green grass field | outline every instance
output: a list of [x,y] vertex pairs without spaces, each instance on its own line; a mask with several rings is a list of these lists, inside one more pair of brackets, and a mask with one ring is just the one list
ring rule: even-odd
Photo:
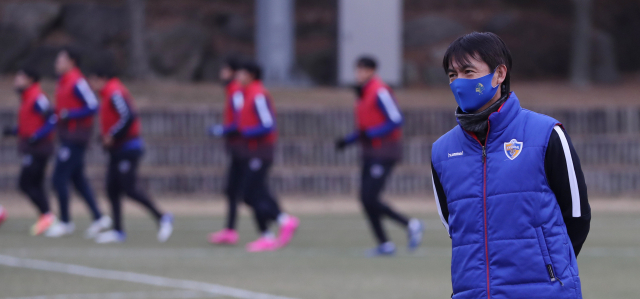
[[[129,238],[125,244],[100,246],[83,239],[80,232],[68,238],[54,240],[26,235],[32,219],[12,217],[0,229],[0,298],[64,299],[105,298],[283,298],[425,298],[449,298],[451,293],[449,265],[450,259],[450,242],[436,214],[423,215],[428,225],[424,246],[417,252],[411,255],[404,251],[405,235],[400,229],[392,228],[392,237],[402,247],[395,258],[366,258],[363,251],[371,245],[369,230],[360,214],[303,215],[301,230],[290,246],[282,251],[258,254],[245,253],[242,247],[213,247],[206,242],[206,236],[213,229],[221,226],[222,218],[177,217],[175,234],[165,245],[155,242],[154,224],[146,218],[131,216],[126,222]],[[633,213],[594,212],[591,234],[578,260],[582,278],[584,298],[638,298],[640,293],[640,215]],[[253,224],[249,217],[243,216],[240,224],[242,245],[254,237]],[[85,218],[77,221],[80,230],[89,223]]]

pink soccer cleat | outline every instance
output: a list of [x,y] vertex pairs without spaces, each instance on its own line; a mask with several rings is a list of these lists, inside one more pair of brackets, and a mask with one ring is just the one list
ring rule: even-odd
[[276,239],[271,237],[261,237],[255,241],[248,244],[247,243],[246,250],[249,252],[255,252],[274,251],[278,249],[279,248],[278,243]]
[[0,205],[0,225],[6,220],[7,214],[5,209]]
[[212,232],[209,236],[209,243],[214,244],[225,244],[234,245],[238,242],[239,238],[239,236],[236,230],[226,228],[220,231],[213,233]]
[[57,220],[55,216],[51,213],[48,213],[41,215],[36,223],[32,226],[31,231],[31,235],[35,236],[40,235],[49,229]]
[[282,225],[281,225],[279,234],[278,239],[278,244],[280,248],[285,247],[289,244],[296,232],[299,226],[300,220],[296,217],[289,215]]

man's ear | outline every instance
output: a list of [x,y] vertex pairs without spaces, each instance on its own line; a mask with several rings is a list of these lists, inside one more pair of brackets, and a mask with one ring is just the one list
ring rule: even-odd
[[503,63],[496,68],[496,72],[497,74],[496,79],[498,84],[502,84],[505,81],[507,73],[507,68]]

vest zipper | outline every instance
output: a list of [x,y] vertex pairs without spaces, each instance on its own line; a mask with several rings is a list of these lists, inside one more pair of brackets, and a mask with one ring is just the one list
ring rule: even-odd
[[487,298],[489,299],[491,298],[490,293],[490,282],[488,250],[488,243],[487,220],[487,204],[486,206],[487,198],[487,194],[486,190],[487,182],[487,160],[486,145],[488,137],[488,131],[487,134],[487,139],[485,139],[485,145],[482,146],[483,154],[483,207],[484,225],[485,253],[485,257],[487,281]]
[[490,121],[487,121],[488,125],[487,133],[486,135],[484,144],[483,145],[474,133],[473,137],[481,145],[482,151],[483,173],[483,206],[484,228],[485,256],[486,271],[487,281],[487,298],[490,299],[491,298],[490,291],[490,282],[488,248],[488,243],[487,220],[487,209],[486,205],[487,197],[486,187],[487,183],[487,157],[486,146],[488,142],[489,135],[490,129]]
[[490,289],[490,271],[489,267],[488,244],[488,233],[487,229],[488,225],[487,220],[487,163],[487,154],[486,149],[488,142],[490,131],[491,126],[489,120],[487,120],[488,127],[483,148],[484,165],[484,169],[483,174],[484,172],[483,197],[484,227],[485,239],[485,253],[486,263],[487,285],[487,298],[489,299],[491,298]]
[[547,264],[546,266],[551,282],[553,282],[557,280],[561,285],[562,286],[564,286],[564,284],[560,279],[556,277],[551,264]]

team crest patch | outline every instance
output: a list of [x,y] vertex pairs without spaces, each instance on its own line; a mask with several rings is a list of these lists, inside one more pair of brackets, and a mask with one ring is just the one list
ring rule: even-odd
[[475,89],[477,93],[481,95],[483,93],[484,89],[485,89],[483,84],[479,83],[476,85],[476,89]]
[[522,152],[523,146],[523,142],[519,142],[515,139],[513,139],[509,142],[504,143],[504,150],[507,157],[511,160],[513,160],[518,157],[521,152]]

